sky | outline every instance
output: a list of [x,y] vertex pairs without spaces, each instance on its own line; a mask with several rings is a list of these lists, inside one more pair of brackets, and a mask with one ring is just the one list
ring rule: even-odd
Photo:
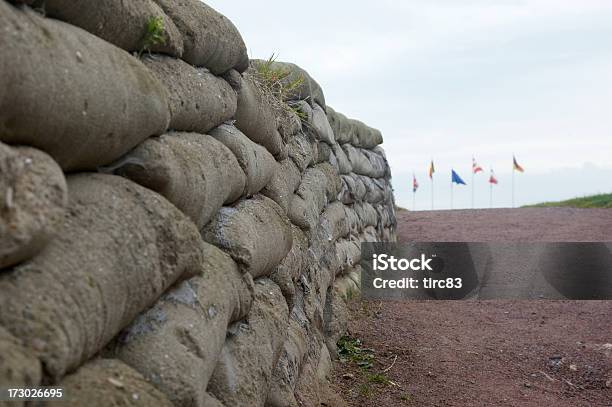
[[[444,210],[451,206],[450,170],[455,169],[469,185],[453,188],[453,208],[470,208],[473,186],[475,207],[490,207],[490,190],[487,182],[489,169],[493,168],[500,182],[493,190],[493,207],[512,206],[512,154],[526,170],[515,177],[515,205],[521,205],[612,191],[612,19],[612,0],[485,0],[329,1],[311,0],[304,4],[275,0],[240,2],[215,0],[206,2],[233,21],[243,36],[251,58],[268,58],[274,53],[279,60],[294,62],[308,71],[323,87],[327,104],[350,117],[357,118],[382,131],[398,205],[413,209],[412,178],[414,172],[420,185],[414,200],[416,210],[431,209],[431,183],[425,172],[432,157],[436,167],[434,179],[434,208]],[[473,155],[486,172],[477,174],[472,185],[471,164]]]

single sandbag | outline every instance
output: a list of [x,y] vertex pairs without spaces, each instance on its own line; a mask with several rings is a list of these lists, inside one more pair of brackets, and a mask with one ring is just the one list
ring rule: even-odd
[[361,249],[360,242],[356,239],[346,238],[348,239],[340,239],[335,243],[336,249],[336,254],[340,267],[338,271],[340,273],[344,271],[352,268],[359,264],[361,259]]
[[146,51],[166,54],[181,58],[183,51],[183,37],[171,19],[164,13],[160,7],[151,0],[132,0],[128,1],[114,0],[98,0],[94,2],[67,0],[36,0],[34,7],[39,4],[46,16],[58,19],[79,27],[127,51],[134,52]]
[[181,131],[191,131],[203,134],[233,117],[237,108],[237,95],[228,82],[212,74],[204,68],[195,68],[182,60],[160,55],[150,55],[142,58],[143,63],[147,66],[167,89],[169,96],[169,105],[171,117],[169,127],[174,130]]
[[172,132],[155,138],[148,139],[117,162],[108,166],[109,170],[161,194],[185,213],[201,228],[213,218],[223,204],[229,204],[239,199],[245,190],[246,178],[235,157],[229,149],[213,137],[201,134]]
[[232,207],[223,207],[216,215],[211,222],[201,230],[204,239],[225,251],[236,261],[243,271],[251,274],[253,278],[268,275],[277,266],[290,250],[292,245],[292,236],[290,223],[280,207],[273,200],[261,195],[257,195],[252,198],[243,200]]
[[318,164],[313,167],[319,170],[325,174],[327,180],[326,185],[326,189],[327,201],[330,202],[337,200],[337,197],[342,187],[341,179],[337,171],[331,164],[326,162]]
[[287,144],[287,154],[294,162],[301,172],[304,172],[308,166],[309,166],[314,162],[316,157],[314,147],[315,141],[310,139],[304,132],[298,132],[292,137],[290,139]]
[[269,278],[279,286],[283,295],[285,298],[290,310],[293,306],[295,293],[295,285],[306,267],[306,257],[305,253],[308,248],[308,241],[305,235],[298,226],[291,224],[292,234],[292,245],[291,249],[278,266],[274,269]]
[[348,327],[348,323],[349,311],[346,303],[343,299],[333,287],[330,287],[326,300],[324,311],[324,326],[325,342],[330,354],[333,359],[337,359],[337,343],[340,338],[346,334]]
[[334,153],[338,166],[338,170],[340,174],[350,174],[353,170],[351,163],[342,147],[338,144],[334,144],[332,147],[333,155]]
[[95,354],[137,315],[153,304],[160,295],[180,278],[187,278],[200,272],[203,259],[202,242],[195,226],[187,217],[161,196],[121,177],[99,174],[80,174],[68,178],[69,204],[63,223],[56,238],[35,258],[0,274],[0,324],[21,340],[43,363],[47,374],[56,380]]
[[52,239],[62,219],[67,203],[67,190],[65,178],[57,163],[46,154],[33,148],[25,147],[10,147],[0,142],[0,268],[11,266],[34,256]]
[[318,222],[319,216],[321,212],[327,203],[327,190],[328,178],[320,169],[312,167],[307,169],[298,188],[291,201],[288,213],[289,217],[293,223],[306,230],[312,230]]
[[179,31],[182,35],[184,48],[182,59],[193,65],[206,67],[215,75],[223,74],[233,68],[241,72],[247,69],[249,60],[244,42],[238,30],[230,20],[201,1],[195,0],[154,0],[174,22]]
[[320,219],[320,226],[317,230],[317,234],[321,234],[321,238],[329,242],[334,242],[340,238],[350,234],[349,224],[346,218],[345,205],[338,201],[331,203],[323,210]]
[[339,112],[334,111],[330,106],[327,106],[327,113],[328,121],[334,133],[335,141],[340,144],[349,143],[352,139],[352,128],[349,120],[346,116]]
[[273,200],[287,213],[293,194],[301,182],[301,175],[300,171],[292,160],[288,158],[283,160],[277,165],[273,175],[266,187],[262,190],[262,194]]
[[248,196],[252,196],[264,188],[269,183],[277,169],[278,164],[272,155],[262,146],[252,141],[233,125],[223,124],[209,132],[211,136],[218,140],[231,150],[236,157],[239,164],[246,176],[246,183],[243,195]]
[[242,81],[241,87],[238,93],[237,110],[235,116],[235,126],[253,141],[265,147],[269,152],[275,156],[280,156],[286,153],[286,147],[277,128],[277,121],[274,108],[258,86],[251,75],[245,75]]
[[64,378],[57,386],[62,388],[64,394],[62,399],[47,402],[45,405],[56,407],[79,407],[83,406],[96,407],[118,406],[167,407],[173,407],[172,403],[158,390],[141,375],[130,367],[118,360],[112,359],[95,359],[88,362],[73,373]]
[[315,103],[313,108],[312,119],[312,128],[316,136],[317,140],[322,141],[330,145],[330,146],[335,144],[334,133],[328,121],[326,113],[323,109],[319,104]]
[[78,28],[56,20],[45,18],[27,8],[16,8],[3,1],[0,4],[0,27],[4,27],[0,40],[3,56],[0,60],[0,130],[0,140],[12,144],[32,145],[48,153],[67,171],[92,169],[113,161],[150,136],[163,133],[166,129],[170,119],[167,93],[161,84],[141,62],[126,52]]
[[263,406],[266,400],[273,370],[280,355],[282,345],[286,338],[287,328],[289,322],[287,305],[278,287],[268,279],[261,279],[256,282],[254,299],[251,311],[244,322],[238,322],[231,326],[217,365],[208,384],[208,390],[226,406]]
[[120,335],[118,340],[112,347],[112,354],[137,370],[167,396],[175,405],[198,407],[207,399],[206,388],[224,344],[228,325],[245,317],[251,308],[253,283],[249,274],[242,275],[234,261],[227,255],[212,245],[205,245],[202,275],[183,282],[168,292],[149,310],[140,316]]

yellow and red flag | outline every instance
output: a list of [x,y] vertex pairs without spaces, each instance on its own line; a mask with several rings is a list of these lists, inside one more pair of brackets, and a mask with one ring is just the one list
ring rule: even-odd
[[435,174],[435,169],[433,159],[432,159],[429,166],[428,171],[428,175],[431,180],[433,177],[434,172]]
[[515,156],[513,156],[513,170],[519,171],[519,172],[523,173],[524,171],[523,167],[519,165],[517,161]]

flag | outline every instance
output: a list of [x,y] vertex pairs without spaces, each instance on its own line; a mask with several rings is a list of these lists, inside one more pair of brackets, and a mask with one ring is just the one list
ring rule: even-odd
[[432,179],[433,177],[434,172],[435,174],[435,169],[433,159],[432,159],[430,164],[429,167],[428,172],[428,176]]
[[525,171],[524,170],[523,167],[519,165],[515,157],[513,155],[513,170],[515,170],[521,172],[521,173]]
[[418,182],[417,181],[416,177],[413,173],[413,192],[416,192],[419,186]]
[[457,173],[453,170],[452,170],[451,174],[452,178],[452,182],[461,185],[466,185],[466,184]]
[[476,162],[474,156],[472,159],[473,163],[472,164],[472,170],[474,174],[478,173],[483,171],[482,167],[479,166]]
[[491,171],[490,177],[488,182],[491,184],[498,184],[498,181],[494,174],[494,172],[492,168]]

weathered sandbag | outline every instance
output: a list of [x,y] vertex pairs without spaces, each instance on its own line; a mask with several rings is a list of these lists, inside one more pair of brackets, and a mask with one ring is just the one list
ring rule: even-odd
[[233,152],[246,176],[246,183],[244,195],[251,196],[263,189],[270,181],[277,170],[278,164],[270,152],[260,145],[252,141],[233,125],[223,124],[209,132],[211,136],[220,141]]
[[212,245],[205,245],[202,275],[185,281],[167,293],[150,310],[139,316],[120,336],[110,352],[138,371],[169,398],[177,406],[201,406],[207,398],[206,388],[224,344],[229,323],[245,317],[251,307],[253,284],[249,274],[242,275],[234,261],[227,255]]
[[181,58],[183,51],[183,37],[173,22],[162,10],[157,4],[150,0],[133,0],[129,1],[111,0],[100,0],[93,2],[66,0],[35,0],[34,8],[38,5],[44,10],[46,16],[58,19],[79,27],[127,51],[147,51],[166,54]]
[[360,121],[359,120],[351,119],[351,124],[353,128],[354,134],[352,142],[355,147],[360,147],[366,149],[371,149],[375,147],[383,142],[382,134],[379,130],[371,128]]
[[341,175],[342,187],[339,200],[346,204],[350,204],[361,201],[365,198],[366,192],[366,188],[361,177],[355,174],[350,174],[346,175]]
[[343,144],[342,148],[346,154],[351,165],[353,173],[373,178],[381,178],[385,176],[386,172],[386,168],[381,157],[374,153],[367,150],[356,148],[349,144]]
[[271,281],[265,278],[256,281],[253,305],[249,314],[244,322],[238,322],[231,326],[217,365],[208,384],[208,391],[227,406],[263,406],[266,400],[273,370],[280,355],[282,345],[287,335],[287,327],[289,322],[287,305],[278,287]]
[[233,117],[237,108],[237,95],[228,82],[214,75],[204,68],[195,68],[182,60],[160,55],[149,55],[142,58],[143,63],[151,70],[168,91],[169,97],[170,121],[169,127],[174,130],[181,131],[191,131],[203,134]]
[[354,208],[354,205],[345,205],[345,217],[351,234],[358,234],[362,232],[363,226]]
[[337,162],[338,168],[340,174],[350,174],[353,170],[351,163],[348,158],[345,152],[339,144],[333,144],[332,149],[334,154]]
[[194,133],[171,132],[161,136],[148,139],[117,162],[107,167],[116,174],[129,178],[135,182],[161,194],[185,213],[201,228],[212,219],[224,203],[229,204],[240,198],[245,190],[246,178],[235,157],[227,147],[211,136]]
[[363,176],[360,176],[361,180],[365,186],[366,192],[364,199],[368,202],[373,204],[385,201],[388,196],[389,191],[387,187],[386,183],[384,179],[371,178]]
[[327,203],[327,189],[328,179],[325,173],[317,168],[311,167],[306,170],[299,186],[290,203],[288,215],[292,222],[297,225],[306,230],[310,230],[314,228],[318,222],[320,213]]
[[305,70],[294,64],[285,62],[275,61],[269,64],[269,62],[255,59],[250,62],[254,65],[263,64],[268,64],[270,69],[278,71],[283,79],[282,81],[284,85],[299,83],[299,86],[294,86],[293,90],[285,95],[287,100],[306,100],[312,107],[315,102],[321,106],[326,107],[323,91],[319,85]]
[[68,407],[78,407],[82,406],[101,407],[115,406],[172,407],[173,405],[167,398],[140,374],[119,360],[111,359],[95,359],[88,362],[72,374],[65,377],[57,386],[63,388],[64,398],[53,401],[47,402],[47,406]]
[[315,103],[313,108],[311,125],[317,140],[322,141],[330,145],[330,146],[336,144],[334,137],[334,133],[328,121],[326,113],[323,109],[319,104]]
[[327,206],[322,213],[320,219],[320,226],[317,230],[317,234],[320,234],[323,240],[332,243],[340,238],[349,234],[349,224],[346,218],[345,205],[337,201],[327,205]]
[[255,278],[269,274],[281,261],[291,249],[292,241],[292,235],[290,223],[280,207],[273,200],[261,195],[257,195],[250,199],[244,199],[233,207],[223,207],[216,215],[211,222],[202,229],[202,235],[205,240],[219,247],[230,255],[238,264],[243,271],[249,273]]
[[278,157],[286,154],[286,147],[277,128],[277,121],[274,109],[270,103],[256,83],[251,75],[245,75],[242,81],[241,87],[238,93],[237,108],[235,116],[235,126],[243,132],[248,137],[255,142],[267,148],[269,152]]
[[373,206],[367,202],[359,202],[355,204],[354,203],[353,207],[360,221],[361,226],[364,228],[368,226],[376,226],[378,222],[378,214]]
[[277,109],[278,121],[278,130],[282,138],[286,143],[288,139],[302,129],[302,120],[293,109],[283,108],[281,109]]
[[335,251],[338,262],[340,266],[338,272],[342,272],[346,270],[350,269],[359,264],[361,257],[361,249],[360,242],[356,239],[339,239],[335,244]]
[[306,251],[308,248],[308,241],[305,235],[298,226],[291,224],[292,234],[292,245],[291,249],[270,275],[270,279],[280,287],[282,293],[285,298],[290,310],[293,306],[295,291],[295,285],[301,275],[307,266],[306,261]]
[[67,202],[67,190],[65,178],[60,168],[47,154],[29,147],[18,147],[12,148],[0,142],[0,268],[11,266],[36,255],[54,235],[62,219]]
[[317,159],[315,160],[317,163],[328,162],[330,161],[330,156],[332,152],[332,149],[330,145],[324,142],[318,142],[318,146],[317,150],[318,152]]
[[375,242],[380,241],[376,228],[373,226],[368,226],[364,227],[363,232],[360,236],[360,240],[362,243],[371,242]]
[[273,175],[266,187],[262,190],[262,194],[275,201],[282,208],[285,213],[288,211],[293,194],[301,182],[301,172],[295,164],[289,157],[288,159],[283,160],[277,165]]
[[346,116],[339,112],[334,111],[330,106],[327,106],[327,111],[328,121],[334,133],[335,140],[338,144],[342,144],[350,142],[352,138],[353,131],[349,120]]
[[57,237],[35,258],[0,274],[0,324],[22,341],[43,363],[46,373],[56,380],[95,354],[138,314],[148,307],[168,288],[180,278],[188,278],[200,271],[203,260],[202,243],[195,225],[173,205],[157,194],[121,177],[99,174],[80,174],[68,178],[69,206]]
[[287,151],[288,155],[294,162],[301,172],[304,172],[308,166],[309,166],[314,162],[316,157],[314,147],[314,140],[311,140],[304,132],[298,132],[292,137],[290,139],[287,145]]
[[307,349],[307,342],[306,333],[302,327],[291,317],[287,330],[288,334],[287,338],[283,344],[281,353],[273,372],[272,378],[265,405],[268,407],[297,407],[298,405],[294,394],[300,371],[303,359]]
[[341,189],[342,185],[340,177],[337,171],[331,164],[326,162],[327,163],[323,163],[317,164],[313,167],[319,170],[325,174],[327,180],[326,185],[326,189],[327,201],[329,202],[337,200],[337,196]]
[[336,360],[337,352],[337,343],[340,338],[345,335],[348,327],[348,317],[349,311],[346,303],[336,290],[331,287],[326,297],[326,302],[324,310],[324,326],[325,342],[332,358]]
[[[27,349],[22,346],[22,342],[13,336],[6,330],[0,326],[0,387],[4,388],[13,387],[27,388],[40,385],[42,377],[41,365],[37,358]],[[18,406],[23,404],[14,404]]]
[[232,22],[224,16],[199,0],[154,0],[173,21],[183,37],[184,52],[181,58],[193,65],[206,67],[215,75],[222,74],[233,68],[240,72],[246,70],[249,62],[245,44],[239,32]]
[[355,269],[343,276],[336,278],[335,282],[333,283],[333,287],[336,292],[343,300],[347,301],[359,296],[361,291],[360,287],[355,281],[355,274],[360,273],[360,267],[356,267]]
[[364,156],[368,159],[372,166],[373,170],[372,174],[370,176],[374,178],[384,178],[388,179],[390,171],[388,163],[384,157],[372,150],[362,149],[361,151]]
[[27,8],[16,8],[3,1],[0,5],[0,27],[5,27],[0,39],[3,56],[0,60],[0,130],[0,140],[12,144],[22,144],[34,146],[50,154],[65,171],[93,169],[113,161],[150,136],[163,133],[169,122],[169,114],[167,93],[161,84],[141,62],[126,52],[78,28],[56,20],[45,18]]

